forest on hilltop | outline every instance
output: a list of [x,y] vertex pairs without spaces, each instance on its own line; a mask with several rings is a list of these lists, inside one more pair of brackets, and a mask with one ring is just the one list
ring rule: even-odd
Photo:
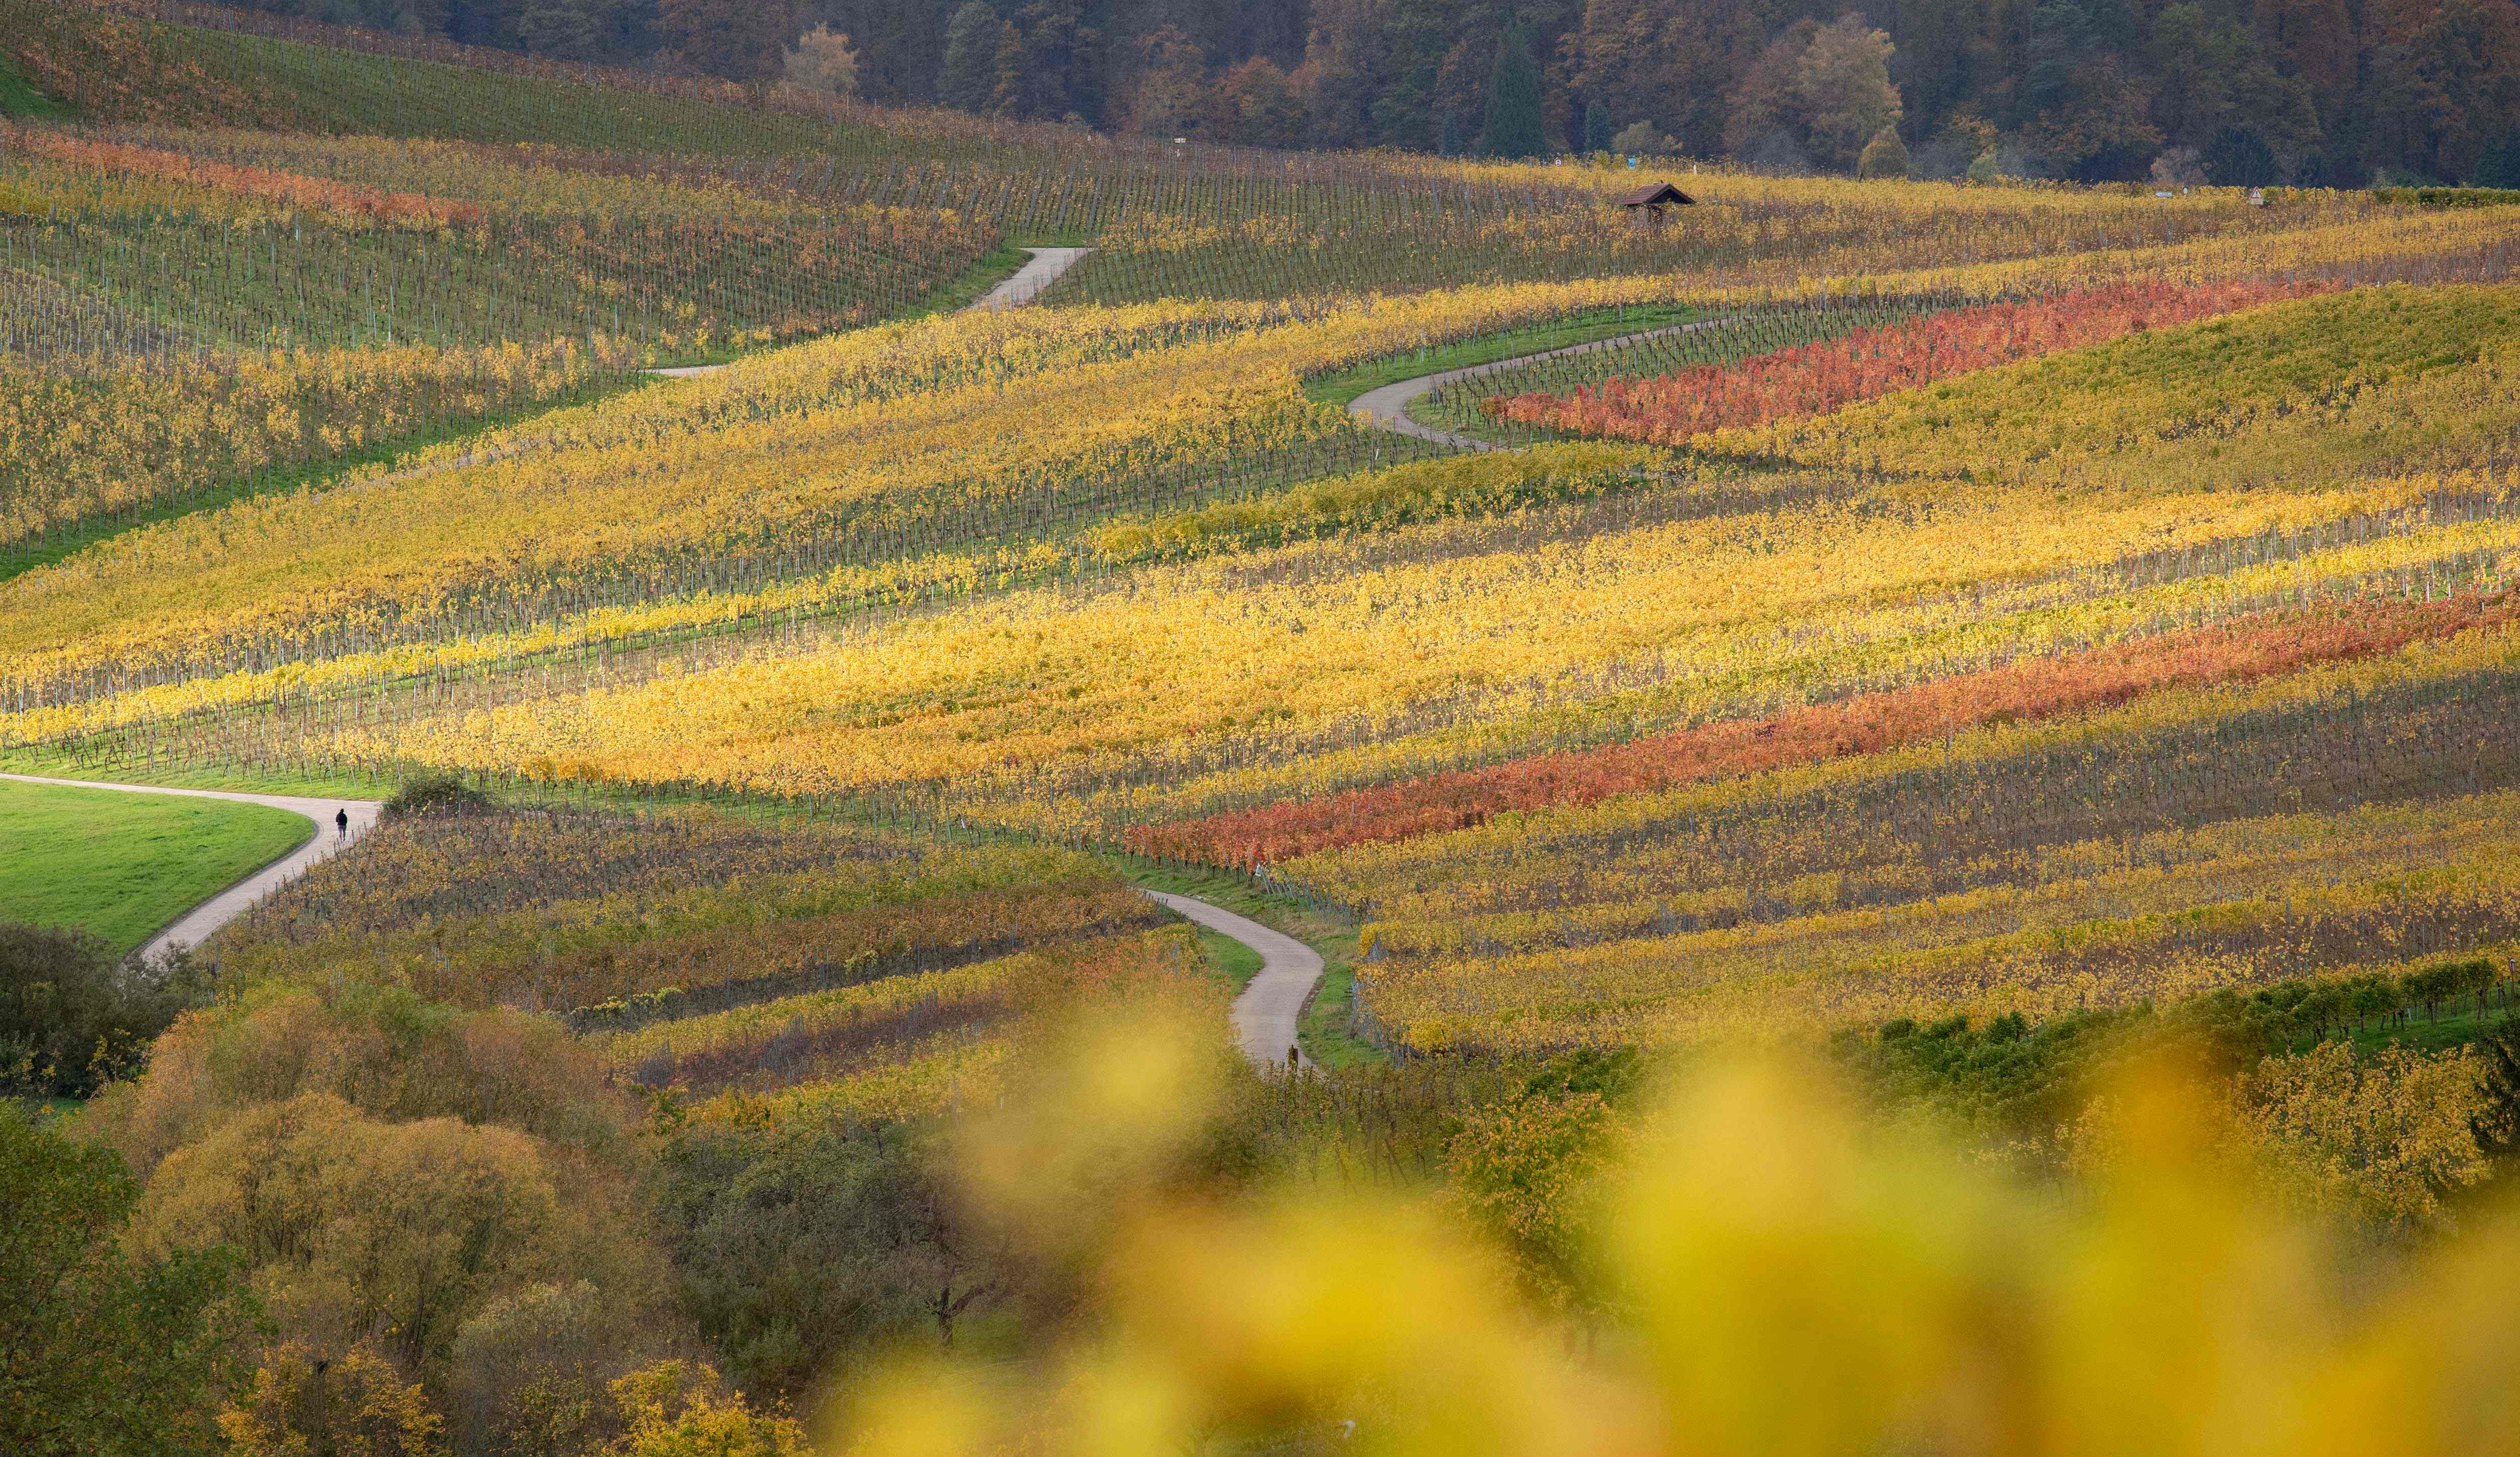
[[[577,59],[767,80],[786,71],[800,37],[821,26],[851,41],[845,80],[869,100],[1268,146],[1473,151],[1502,137],[1531,137],[1550,150],[1664,151],[1787,169],[1852,170],[1866,142],[1893,125],[1917,175],[1956,176],[1983,157],[2008,175],[2355,186],[2375,182],[2520,183],[2520,8],[2508,0],[1884,0],[1862,10],[1831,0],[261,0],[263,10]],[[1491,100],[1527,48],[1538,84],[1539,129],[1491,125]]]

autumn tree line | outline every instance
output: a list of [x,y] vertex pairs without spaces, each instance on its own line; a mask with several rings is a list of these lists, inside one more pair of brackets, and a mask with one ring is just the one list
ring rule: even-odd
[[1858,12],[1840,0],[260,0],[260,8],[571,59],[845,89],[870,100],[1148,134],[1281,147],[1402,149],[1465,154],[1668,152],[1789,170],[1855,171],[1879,138],[1870,169],[1935,177],[1966,173],[2245,185],[2520,184],[2520,5],[2504,0],[1881,0]]

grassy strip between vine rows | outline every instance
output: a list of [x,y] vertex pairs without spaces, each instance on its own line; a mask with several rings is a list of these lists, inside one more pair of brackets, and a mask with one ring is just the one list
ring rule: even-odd
[[1701,311],[1687,305],[1628,305],[1575,314],[1567,317],[1372,361],[1306,381],[1305,395],[1313,400],[1346,405],[1372,389],[1429,374],[1505,360],[1575,344],[1690,321]]
[[[362,466],[390,463],[407,452],[504,430],[544,414],[586,405],[658,382],[657,377],[642,373],[600,380],[555,396],[392,437],[360,449],[155,504],[135,514],[100,518],[49,535],[34,545],[0,552],[0,581],[67,559],[98,543],[137,528],[263,496],[321,486]],[[964,308],[1019,269],[1029,256],[1020,247],[1003,243],[915,304],[892,312],[883,323],[922,318]],[[724,363],[738,357],[741,351],[725,350],[693,362]],[[0,111],[7,105],[8,72],[0,69]]]
[[75,114],[69,106],[42,92],[4,60],[0,60],[0,118],[66,119]]
[[[1298,1041],[1307,1057],[1329,1069],[1387,1061],[1381,1050],[1352,1033],[1347,1016],[1356,940],[1355,927],[1343,917],[1289,897],[1271,893],[1235,875],[1183,868],[1133,855],[1114,853],[1107,855],[1130,885],[1191,896],[1244,916],[1300,939],[1323,956],[1326,972],[1298,1025]],[[1235,968],[1228,962],[1222,966],[1231,976]],[[1237,977],[1238,986],[1248,977]]]
[[66,560],[95,545],[133,530],[256,498],[324,487],[363,466],[390,464],[406,453],[510,428],[545,414],[585,405],[659,382],[656,377],[635,374],[597,379],[555,396],[402,434],[351,451],[214,486],[206,490],[158,501],[132,513],[101,516],[71,525],[16,549],[0,549],[0,581]]
[[1004,240],[952,280],[940,286],[916,304],[887,317],[884,322],[927,317],[952,312],[968,307],[1020,269],[1031,258],[1024,247]]
[[1202,950],[1209,964],[1238,995],[1264,967],[1264,960],[1256,950],[1220,933],[1201,928],[1197,933]]

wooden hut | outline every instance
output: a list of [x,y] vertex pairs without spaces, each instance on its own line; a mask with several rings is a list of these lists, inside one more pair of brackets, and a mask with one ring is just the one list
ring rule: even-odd
[[1694,200],[1667,181],[1645,185],[1617,199],[1617,205],[1627,210],[1633,219],[1642,226],[1658,229],[1663,223],[1665,210],[1672,205],[1694,205]]

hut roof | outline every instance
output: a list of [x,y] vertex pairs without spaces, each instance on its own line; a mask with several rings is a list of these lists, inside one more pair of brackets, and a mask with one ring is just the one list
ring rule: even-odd
[[1672,204],[1693,205],[1694,200],[1665,180],[1643,186],[1618,199],[1616,205],[1625,207],[1653,206]]

